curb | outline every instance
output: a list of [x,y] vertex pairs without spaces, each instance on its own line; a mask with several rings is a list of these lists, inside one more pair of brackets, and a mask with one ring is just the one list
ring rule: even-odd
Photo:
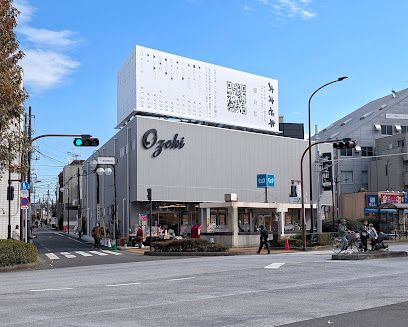
[[0,273],[3,272],[8,272],[22,270],[33,268],[37,266],[40,263],[38,259],[36,260],[38,261],[31,263],[21,264],[17,265],[0,267]]
[[223,252],[153,252],[148,251],[144,252],[144,255],[151,256],[182,256],[180,257],[189,256],[230,256],[239,255],[239,253]]
[[382,252],[368,253],[344,254],[336,254],[332,255],[332,260],[358,260],[377,259],[387,258],[402,257],[406,257],[408,256],[408,252],[404,251],[380,251]]

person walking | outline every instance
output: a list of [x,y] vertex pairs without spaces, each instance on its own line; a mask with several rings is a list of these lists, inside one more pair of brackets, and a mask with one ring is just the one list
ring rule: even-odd
[[100,224],[98,222],[97,226],[93,227],[92,231],[91,232],[92,237],[93,235],[94,240],[94,244],[95,248],[100,248],[100,244],[101,232]]
[[15,240],[20,240],[20,234],[19,225],[16,225],[16,226],[12,233],[12,239]]
[[138,245],[139,248],[142,248],[143,246],[143,242],[142,244],[144,236],[142,227],[140,225],[139,227],[136,234],[136,238]]
[[361,227],[360,228],[360,238],[363,245],[363,251],[366,252],[367,252],[367,248],[368,230],[368,221],[366,220],[365,219]]
[[268,232],[264,227],[262,224],[260,227],[260,245],[258,250],[257,252],[259,255],[264,245],[267,250],[268,252],[268,254],[270,254],[270,250],[268,244]]

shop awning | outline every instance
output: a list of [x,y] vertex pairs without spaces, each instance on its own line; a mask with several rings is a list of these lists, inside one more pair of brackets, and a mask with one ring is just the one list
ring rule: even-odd
[[[365,208],[364,211],[366,213],[378,213],[380,211],[382,213],[396,213],[399,211],[396,209],[383,209],[369,208]],[[408,210],[407,211],[408,213]]]

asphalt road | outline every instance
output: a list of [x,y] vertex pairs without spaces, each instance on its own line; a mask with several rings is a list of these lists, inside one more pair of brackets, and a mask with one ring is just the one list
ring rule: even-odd
[[95,249],[93,244],[58,232],[50,229],[37,229],[35,232],[36,237],[33,242],[37,247],[39,254],[39,265],[32,269],[47,269],[71,267],[95,265],[108,264],[114,264],[127,262],[146,261],[158,260],[163,258],[150,257],[124,251],[113,251],[107,248]]
[[[408,299],[408,258],[401,258],[360,261],[332,261],[330,251],[318,252],[279,254],[273,255],[193,258],[75,267],[51,270],[10,272],[1,274],[0,295],[0,326],[187,326],[277,326],[293,323],[288,326],[369,326],[359,322],[358,317],[369,316],[370,326],[384,325],[391,327],[408,326],[408,315],[405,310]],[[408,250],[407,245],[393,246],[394,250]]]

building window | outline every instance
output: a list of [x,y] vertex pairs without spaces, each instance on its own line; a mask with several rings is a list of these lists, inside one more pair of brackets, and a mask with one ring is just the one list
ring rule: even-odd
[[345,149],[340,149],[340,156],[352,156],[353,154],[352,148],[343,148]]
[[404,147],[405,145],[405,140],[398,140],[397,142],[397,146],[400,147]]
[[408,126],[401,126],[401,133],[407,133],[408,131]]
[[341,171],[341,183],[344,184],[353,184],[353,171]]
[[361,155],[367,157],[375,155],[373,153],[373,147],[361,147]]
[[393,126],[391,125],[381,125],[381,134],[386,135],[393,135]]
[[362,183],[363,184],[368,185],[368,171],[362,171],[361,179]]

